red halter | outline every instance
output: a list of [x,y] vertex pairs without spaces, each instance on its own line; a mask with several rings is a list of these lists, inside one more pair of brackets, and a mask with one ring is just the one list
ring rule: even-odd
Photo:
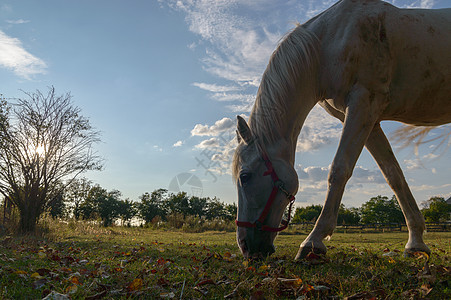
[[[274,232],[278,232],[286,229],[289,223],[291,218],[291,214],[292,206],[295,201],[295,196],[290,193],[284,189],[284,184],[278,177],[266,152],[262,149],[262,157],[268,170],[262,175],[264,176],[271,175],[272,180],[274,185],[270,195],[266,204],[263,211],[257,221],[254,222],[254,223],[235,220],[236,225],[240,227],[255,228],[262,231]],[[268,214],[276,196],[279,190],[285,194],[290,201],[288,215],[288,220],[281,220],[282,227],[271,227],[262,224]]]

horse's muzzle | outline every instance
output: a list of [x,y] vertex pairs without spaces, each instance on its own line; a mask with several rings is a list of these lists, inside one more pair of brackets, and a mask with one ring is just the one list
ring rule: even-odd
[[273,244],[269,233],[261,231],[255,228],[246,228],[246,232],[245,236],[238,239],[238,244],[245,258],[256,259],[260,259],[265,258],[271,254],[275,252],[275,248]]

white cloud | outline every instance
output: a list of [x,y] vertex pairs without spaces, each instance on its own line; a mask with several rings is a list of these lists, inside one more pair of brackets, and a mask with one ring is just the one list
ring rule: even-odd
[[429,153],[425,155],[424,154],[423,158],[428,160],[432,160],[437,158],[440,156],[434,153]]
[[[437,185],[425,185],[427,184],[415,186],[411,185],[412,192],[413,191],[417,192],[422,191],[426,191],[443,190],[445,189],[448,190],[451,188],[451,184],[447,183],[449,184]],[[431,196],[433,196],[432,194]]]
[[208,91],[217,93],[218,92],[222,92],[237,91],[242,89],[241,87],[235,86],[223,86],[215,84],[202,83],[195,82],[193,85],[200,88],[201,89]]
[[307,19],[311,19],[312,18],[331,6],[336,2],[338,1],[334,0],[326,0],[319,2],[321,1],[313,0],[309,0],[307,5],[309,6],[306,8],[305,15]]
[[376,169],[377,170],[371,170],[364,168],[361,166],[356,166],[353,171],[353,174],[349,182],[348,186],[352,187],[355,186],[361,186],[365,185],[369,183],[380,184],[385,184],[386,182],[380,170]]
[[28,20],[19,19],[17,20],[6,20],[6,23],[11,24],[17,25],[18,24],[25,24],[31,22]]
[[[315,166],[304,167],[297,164],[296,169],[299,180],[299,196],[302,197],[300,201],[307,201],[311,202],[312,198],[316,202],[322,201],[327,191],[327,180],[330,168],[330,166],[327,167]],[[350,191],[359,190],[363,188],[374,191],[374,186],[386,185],[385,180],[379,170],[370,170],[360,166],[356,166],[354,169],[353,174],[347,186],[347,193]]]
[[183,145],[183,142],[180,140],[178,141],[172,145],[174,146],[172,147],[179,147]]
[[[257,87],[270,55],[275,48],[282,34],[286,29],[280,31],[280,26],[273,27],[274,23],[267,23],[269,19],[266,8],[271,5],[275,10],[283,4],[274,5],[271,1],[254,1],[220,0],[215,1],[199,0],[179,0],[163,1],[159,2],[185,13],[185,18],[190,31],[198,35],[203,42],[205,49],[205,55],[201,60],[205,70],[219,77],[236,83],[240,86]],[[262,7],[266,7],[264,11],[260,11]],[[269,30],[270,25],[273,29]]]
[[236,113],[249,112],[252,110],[253,104],[254,103],[244,103],[240,104],[230,105],[226,106],[229,110]]
[[[398,7],[415,8],[419,8],[428,9],[433,8],[434,4],[434,0],[418,0],[416,1],[411,1],[411,2],[407,4],[403,4]],[[390,1],[396,6],[398,1],[392,0],[394,1]]]
[[405,167],[406,165],[407,170],[413,170],[418,169],[422,167],[423,167],[419,159],[405,159],[404,161]]
[[308,116],[299,136],[297,143],[297,152],[315,151],[322,147],[338,141],[341,135],[342,127],[340,121],[326,113],[323,109],[318,106],[315,106]]
[[218,101],[224,102],[239,101],[242,103],[253,103],[255,99],[255,95],[248,94],[234,93],[217,93],[213,94],[212,98]]
[[198,124],[195,125],[194,129],[191,130],[191,135],[194,136],[217,136],[222,133],[233,128],[234,128],[235,124],[230,118],[223,118],[223,119],[216,121],[214,125],[210,126],[206,125]]
[[47,67],[46,63],[42,60],[34,56],[24,49],[22,44],[19,39],[10,37],[0,30],[0,66],[13,71],[17,75],[21,77],[26,79],[30,79],[32,75],[40,74],[44,74]]
[[426,154],[421,157],[416,157],[413,159],[406,159],[403,161],[408,171],[409,170],[424,169],[428,163],[440,157],[439,155],[433,153],[430,153]]
[[300,165],[296,168],[296,170],[298,174],[299,180],[304,181],[311,181],[315,182],[319,181],[323,181],[327,180],[327,178],[329,171],[329,167],[321,167],[311,166],[304,168]]
[[208,139],[203,141],[197,145],[195,147],[199,149],[214,148],[219,147],[220,143],[219,143],[218,139],[213,137],[213,138]]
[[209,129],[210,127],[208,125],[196,124],[194,128],[191,131],[191,135],[194,136],[201,136],[210,135],[210,131]]
[[156,145],[153,145],[152,147],[155,151],[162,152],[163,150],[160,146]]
[[195,149],[202,150],[199,155],[199,160],[208,160],[208,171],[210,171],[220,175],[227,174],[231,174],[231,165],[233,154],[237,145],[235,129],[236,123],[228,118],[223,118],[223,119],[216,121],[214,125],[210,126],[207,125],[197,124],[191,132],[192,136],[211,136],[211,138],[203,140],[195,146]]
[[[312,166],[303,168],[300,164],[295,168],[300,181],[312,181],[310,182],[326,181],[329,174],[330,166],[326,167],[320,167]],[[385,183],[385,180],[382,174],[379,170],[370,170],[365,168],[361,166],[356,166],[353,171],[351,179],[352,183]]]
[[208,171],[210,171],[220,175],[227,174],[231,175],[231,165],[233,154],[237,145],[237,141],[236,138],[232,138],[229,135],[227,140],[224,135],[224,137],[220,136],[201,141],[198,145],[195,146],[196,149],[202,150],[197,158],[203,161],[208,160],[208,162],[203,164],[208,164]]

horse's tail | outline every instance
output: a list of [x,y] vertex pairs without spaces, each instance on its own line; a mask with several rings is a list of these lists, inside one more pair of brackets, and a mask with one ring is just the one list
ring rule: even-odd
[[[436,144],[432,147],[432,152],[435,152],[442,148],[444,153],[451,145],[451,125],[437,126],[412,126],[408,125],[406,126],[402,126],[395,131],[392,136],[394,143],[398,145],[402,148],[406,148],[412,145],[414,146],[415,155],[419,156],[419,146],[428,143],[435,142]],[[435,132],[431,133],[432,129]]]

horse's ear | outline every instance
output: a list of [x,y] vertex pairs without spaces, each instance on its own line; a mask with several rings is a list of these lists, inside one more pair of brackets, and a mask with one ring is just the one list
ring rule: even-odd
[[240,116],[237,116],[237,136],[238,142],[244,141],[247,144],[251,143],[253,139],[251,131],[248,125],[244,119]]

